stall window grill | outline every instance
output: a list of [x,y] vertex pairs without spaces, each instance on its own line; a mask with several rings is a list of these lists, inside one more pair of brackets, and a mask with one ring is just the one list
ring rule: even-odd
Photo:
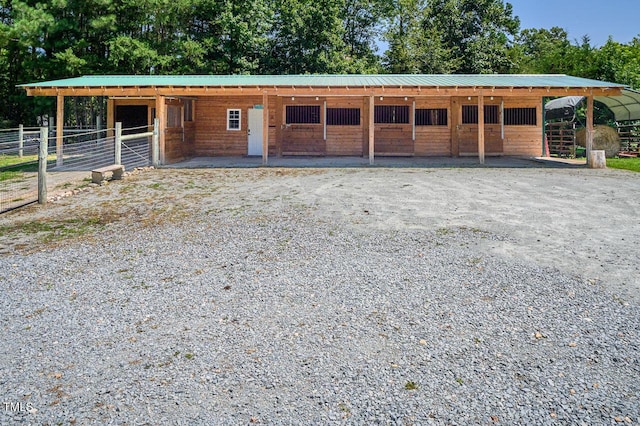
[[241,130],[241,109],[227,109],[227,130]]
[[327,125],[348,126],[360,126],[360,108],[327,108]]
[[530,108],[504,108],[504,124],[514,126],[523,126],[530,125],[534,126],[537,125],[537,120],[536,107]]
[[193,100],[187,99],[189,100],[184,100],[184,121],[187,122],[192,122],[193,120]]
[[286,124],[320,124],[320,105],[290,105],[286,107]]
[[416,109],[415,122],[416,126],[446,126],[448,123],[448,112],[446,108],[442,108],[438,109]]
[[167,105],[167,128],[178,128],[182,127],[182,107],[175,105]]
[[374,116],[375,123],[384,124],[409,124],[409,106],[403,105],[380,105],[375,107]]
[[[478,105],[462,105],[462,124],[478,124]],[[497,105],[484,105],[484,124],[500,124],[499,115],[499,109]]]

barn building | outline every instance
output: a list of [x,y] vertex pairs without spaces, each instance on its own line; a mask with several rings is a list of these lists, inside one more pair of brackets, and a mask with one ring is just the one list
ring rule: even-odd
[[[107,96],[107,126],[112,129],[116,121],[122,122],[124,128],[152,124],[157,117],[160,131],[159,144],[161,164],[168,164],[194,157],[221,156],[261,156],[266,165],[270,156],[367,156],[372,165],[376,156],[477,156],[482,164],[486,156],[539,156],[544,154],[543,97],[583,96],[587,98],[588,127],[593,128],[593,96],[619,96],[624,86],[617,84],[563,75],[251,75],[205,76],[184,75],[180,76],[89,76],[21,85],[30,96],[57,96],[57,123],[64,123],[64,98],[78,96]],[[63,141],[61,131],[57,141]]]

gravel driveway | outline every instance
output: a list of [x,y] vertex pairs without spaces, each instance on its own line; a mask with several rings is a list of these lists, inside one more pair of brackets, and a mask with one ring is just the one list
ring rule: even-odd
[[640,343],[639,174],[610,170],[539,168],[357,168],[150,170],[41,207],[34,206],[0,216],[0,382],[4,406],[0,424],[438,424],[640,424]]

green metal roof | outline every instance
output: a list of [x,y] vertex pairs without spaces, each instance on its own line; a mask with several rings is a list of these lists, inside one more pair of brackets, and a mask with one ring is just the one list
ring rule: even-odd
[[411,75],[404,75],[159,75],[145,76],[123,75],[102,75],[88,76],[20,85],[22,87],[145,87],[153,86],[160,87],[217,87],[228,86],[261,87],[268,86],[289,87],[294,86],[317,87],[380,87],[384,86],[423,87],[532,87],[541,88],[551,87],[562,88],[569,87],[576,88],[625,87],[619,84],[563,75],[503,75],[491,74],[469,75]]

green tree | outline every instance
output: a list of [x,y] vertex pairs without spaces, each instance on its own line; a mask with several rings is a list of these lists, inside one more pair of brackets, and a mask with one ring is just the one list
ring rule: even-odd
[[376,73],[380,71],[380,60],[377,54],[377,40],[381,33],[382,22],[387,5],[387,1],[381,0],[345,0],[342,9],[341,17],[343,28],[343,38],[345,53],[345,72],[352,73]]
[[513,48],[514,55],[518,64],[517,72],[528,73],[566,73],[573,68],[568,61],[569,52],[572,48],[566,31],[559,27],[553,27],[550,29],[524,29],[516,38],[516,42]]
[[420,50],[421,42],[424,41],[420,29],[420,23],[424,10],[424,2],[420,0],[395,0],[390,3],[388,11],[389,16],[385,35],[385,39],[388,43],[389,47],[384,56],[383,62],[387,72],[394,74],[404,74],[419,73],[423,71],[420,65]]
[[628,85],[636,89],[640,89],[640,36],[635,38],[627,44],[623,44],[616,42],[611,38],[595,53],[595,63],[597,68],[596,77],[599,79]]
[[430,0],[426,9],[422,25],[425,39],[433,39],[441,41],[438,45],[444,54],[447,66],[453,73],[507,73],[513,71],[515,65],[512,61],[509,53],[514,37],[518,34],[520,22],[518,18],[513,16],[513,9],[510,3],[505,3],[501,0]]
[[344,39],[345,31],[341,17],[342,5],[341,1],[323,0],[277,0],[274,18],[274,24],[269,43],[269,50],[263,61],[264,70],[270,73],[283,74],[328,73],[341,73],[346,71],[347,51]]

